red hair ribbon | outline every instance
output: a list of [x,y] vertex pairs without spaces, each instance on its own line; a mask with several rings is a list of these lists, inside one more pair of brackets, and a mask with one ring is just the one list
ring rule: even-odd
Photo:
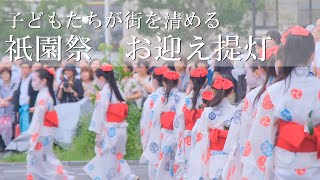
[[175,80],[179,79],[180,76],[177,72],[173,71],[169,71],[165,72],[163,76],[168,79],[171,80]]
[[108,64],[106,65],[104,65],[100,67],[101,70],[105,72],[109,72],[113,70],[113,66]]
[[164,73],[168,71],[168,68],[165,66],[161,66],[163,67],[154,68],[154,71],[155,75],[164,75]]
[[192,77],[204,77],[208,74],[208,70],[204,68],[198,68],[194,70],[190,73],[191,78]]
[[49,72],[49,74],[50,74],[54,76],[55,76],[55,70],[52,68],[43,68]]
[[290,28],[284,33],[283,34],[281,40],[282,44],[285,44],[286,42],[286,40],[287,36],[291,34],[291,35],[300,36],[309,36],[310,32],[304,28],[300,26],[294,26]]
[[232,81],[226,78],[224,78],[220,75],[216,77],[212,86],[212,87],[216,88],[214,89],[223,90],[221,89],[226,90],[232,88],[234,85]]
[[202,99],[207,100],[209,101],[213,99],[213,92],[211,91],[204,91],[202,94]]

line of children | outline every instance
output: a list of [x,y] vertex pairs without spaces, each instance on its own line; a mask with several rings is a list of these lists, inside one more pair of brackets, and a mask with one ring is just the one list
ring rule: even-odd
[[[172,160],[163,161],[163,152],[169,152],[162,143],[168,143],[167,139],[163,140],[163,135],[158,132],[159,141],[149,141],[149,147],[155,155],[150,160],[154,162],[156,167],[156,179],[162,178],[171,179],[296,179],[319,179],[320,157],[319,145],[320,131],[319,127],[320,105],[320,86],[319,80],[311,75],[309,65],[313,59],[314,47],[313,36],[302,27],[296,26],[291,28],[282,36],[281,45],[271,47],[266,50],[266,61],[257,63],[252,61],[246,62],[246,79],[248,83],[248,92],[244,101],[237,107],[233,106],[228,98],[233,92],[234,84],[227,76],[216,76],[212,85],[213,97],[209,102],[209,106],[198,112],[198,107],[201,102],[199,96],[199,88],[194,88],[190,95],[186,96],[175,112],[173,120],[169,121],[172,128],[171,145],[177,146],[174,163],[172,168]],[[191,84],[198,82],[197,87],[202,86],[200,81],[195,81],[196,77],[200,80],[202,75],[196,76],[191,74]],[[168,175],[158,165],[162,163],[166,163]],[[165,124],[157,123],[157,129],[164,129]],[[161,120],[161,111],[157,115]],[[173,173],[169,173],[173,168]]]
[[[319,126],[320,110],[320,80],[310,74],[309,68],[314,52],[314,40],[311,34],[304,28],[295,25],[283,34],[280,48],[275,46],[266,50],[266,62],[257,64],[251,61],[246,64],[247,79],[249,90],[243,103],[237,107],[231,104],[229,99],[233,95],[235,86],[228,76],[219,75],[215,78],[209,91],[203,91],[208,71],[199,67],[190,73],[193,89],[187,97],[177,89],[180,76],[177,72],[169,71],[164,67],[154,69],[154,85],[157,90],[148,97],[144,105],[142,118],[140,123],[143,149],[142,161],[147,161],[149,165],[149,179],[153,180],[172,179],[292,179],[315,179],[320,178],[320,140],[320,130]],[[129,166],[124,159],[127,136],[126,128],[128,125],[125,121],[129,109],[121,92],[116,85],[112,65],[105,65],[96,71],[97,83],[102,89],[97,96],[95,108],[89,130],[96,132],[96,157],[84,167],[85,172],[93,179],[139,179],[131,171]],[[27,158],[27,179],[73,179],[67,173],[52,152],[53,138],[53,128],[58,126],[58,120],[53,108],[55,101],[52,86],[54,72],[49,69],[39,69],[32,80],[32,85],[35,90],[39,90],[32,123],[28,131],[32,137],[30,141],[31,146]]]

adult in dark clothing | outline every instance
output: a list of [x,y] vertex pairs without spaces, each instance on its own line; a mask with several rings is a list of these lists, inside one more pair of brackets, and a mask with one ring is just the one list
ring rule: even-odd
[[57,99],[62,103],[76,102],[82,99],[84,95],[84,90],[82,84],[80,80],[75,78],[76,74],[77,76],[77,71],[75,66],[71,64],[67,64],[63,70],[64,78],[61,82],[57,93]]
[[[34,106],[35,100],[37,93],[38,92],[34,91],[31,85],[31,65],[29,61],[23,61],[20,65],[20,66],[22,77],[17,89],[14,93],[13,101],[14,105],[14,110],[17,115],[16,118],[20,126],[20,131],[21,133],[27,130],[29,127],[32,115],[30,111],[30,108]],[[31,107],[30,103],[33,104]]]

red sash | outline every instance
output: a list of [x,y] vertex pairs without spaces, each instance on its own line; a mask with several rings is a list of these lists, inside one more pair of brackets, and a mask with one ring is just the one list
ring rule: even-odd
[[174,118],[176,113],[174,112],[165,112],[161,114],[160,117],[160,121],[162,128],[170,130],[173,130],[174,129],[173,124]]
[[314,127],[314,132],[311,136],[308,132],[304,132],[304,126],[294,122],[287,122],[283,120],[279,119],[279,134],[277,139],[276,146],[289,151],[292,152],[317,152],[317,158],[320,159],[320,126]]
[[43,125],[47,127],[54,127],[58,128],[59,124],[58,116],[55,110],[51,110],[51,111],[46,112],[44,121]]
[[210,129],[210,135],[209,133],[210,143],[210,150],[222,151],[224,147],[228,133],[228,130],[212,129]]
[[110,104],[108,108],[108,110],[106,114],[107,120],[107,122],[113,122],[120,123],[124,121],[127,118],[128,114],[128,105],[124,103],[119,103],[115,104]]
[[196,122],[201,116],[202,113],[204,109],[194,109],[192,110],[186,109],[184,110],[185,122],[185,129],[188,130],[192,130],[192,129],[194,126]]

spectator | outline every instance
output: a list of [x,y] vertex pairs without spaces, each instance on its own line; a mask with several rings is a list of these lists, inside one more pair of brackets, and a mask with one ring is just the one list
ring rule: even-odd
[[14,81],[13,83],[11,76],[12,74],[11,69],[7,68],[3,68],[1,72],[1,76],[3,81],[0,87],[0,133],[3,141],[6,146],[7,146],[10,141],[12,140],[13,134],[13,124],[15,115],[14,114],[14,104],[12,103],[13,95],[16,85]]
[[187,59],[183,56],[178,56],[182,59],[179,61],[175,61],[174,65],[175,69],[175,71],[179,73],[180,77],[179,82],[177,88],[178,86],[179,91],[185,93],[187,89],[189,83],[190,77],[188,73],[186,71],[187,63]]
[[131,62],[127,61],[125,61],[124,64],[124,69],[125,75],[123,79],[121,80],[121,84],[124,90],[124,93],[127,101],[135,101],[135,103],[138,103],[134,100],[139,100],[142,96],[142,92],[137,82],[137,79],[133,78],[133,68]]
[[78,63],[78,65],[81,71],[83,69],[81,68],[85,68],[89,67],[89,64],[87,60],[83,59]]
[[55,78],[57,83],[60,84],[62,79],[64,78],[62,78],[63,74],[62,72],[64,68],[67,63],[67,61],[66,60],[62,60],[60,63],[60,67],[56,70],[56,77]]
[[207,77],[207,84],[205,85],[210,86],[212,85],[213,75],[213,69],[210,69],[208,63],[205,61],[198,61],[197,63],[196,61],[195,67],[198,68],[203,68],[208,69],[208,73],[206,77]]
[[7,68],[11,70],[12,74],[11,79],[13,83],[15,83],[17,89],[17,86],[20,82],[21,78],[21,74],[19,69],[20,68],[15,66],[14,67],[13,62],[10,61],[10,57],[8,56],[4,56],[1,60],[1,62],[3,66],[3,68]]
[[[234,79],[232,75],[233,65],[233,61],[231,60],[227,57],[225,60],[217,61],[215,63],[214,70],[214,74],[213,78],[215,78],[219,75],[224,75],[228,77],[232,80],[234,84],[236,84],[236,80]],[[226,55],[226,49],[223,49],[220,55],[223,59]],[[231,102],[235,102],[236,99],[235,92],[232,97]],[[215,54],[218,56],[219,54],[220,53]]]
[[273,29],[269,30],[266,34],[266,37],[270,37],[271,39],[272,40],[267,40],[266,43],[266,48],[270,48],[274,46],[279,46],[281,43],[281,35],[279,31],[275,29]]
[[136,67],[137,74],[134,75],[134,78],[136,78],[137,82],[141,89],[142,95],[142,99],[139,99],[137,102],[138,107],[140,107],[141,108],[144,102],[144,101],[147,97],[153,90],[152,83],[152,79],[150,75],[148,75],[149,63],[148,61],[144,59],[140,59],[137,64],[137,69]]
[[210,56],[210,60],[208,60],[209,68],[207,68],[213,72],[214,68],[214,66],[216,59],[215,60],[218,44],[219,43],[213,43],[212,45],[211,43],[210,49],[211,51]]
[[64,76],[64,78],[59,85],[59,86],[57,94],[57,99],[62,103],[76,102],[83,98],[83,94],[84,92],[81,81],[80,80],[75,78],[75,77],[77,74],[76,67],[70,64],[67,64],[63,70],[62,72]]
[[99,59],[95,59],[93,60],[92,60],[90,64],[90,68],[91,68],[94,74],[95,74],[96,70],[101,67],[101,63]]
[[32,72],[34,72],[39,69],[42,68],[42,64],[39,62],[35,62],[33,63],[31,68]]
[[43,63],[42,67],[43,65],[43,68],[49,68],[49,64],[47,63]]
[[95,88],[94,78],[92,70],[88,67],[82,67],[80,76],[81,78],[82,84],[84,91],[84,96],[89,97],[89,99],[91,94],[96,94],[97,92]]
[[[38,91],[35,91],[32,87],[29,91],[30,100],[29,104],[30,108],[29,109],[30,115],[30,119],[31,121],[32,117],[34,111],[34,107],[37,95],[38,95]],[[36,70],[40,69],[42,68],[42,64],[39,62],[34,62],[31,69],[32,70],[31,77],[33,77],[32,76]],[[32,83],[32,78],[31,80]]]
[[71,64],[72,65],[76,68],[77,74],[75,77],[78,79],[80,79],[80,74],[81,70],[79,66],[77,66],[78,63],[76,59],[75,58],[71,58],[67,60],[67,64]]
[[167,61],[162,65],[166,67],[171,71],[175,71],[174,62],[172,61]]
[[[219,75],[227,75],[229,77],[233,77],[231,71],[232,73],[233,66],[232,62],[228,57],[224,60],[218,61],[215,63],[214,70],[214,78],[218,76]],[[226,49],[223,49],[221,55],[222,58],[226,56]],[[217,52],[216,56],[218,54]]]
[[15,92],[14,95],[14,99],[15,111],[17,114],[18,123],[20,124],[20,131],[21,133],[25,131],[29,128],[30,118],[30,114],[29,110],[30,106],[30,94],[35,92],[32,87],[31,84],[31,65],[29,61],[23,61],[20,65],[22,76],[21,82],[19,84],[18,88]]
[[257,55],[257,58],[261,57],[262,49],[262,40],[261,39],[257,39],[256,42],[257,44],[255,46],[255,51]]

